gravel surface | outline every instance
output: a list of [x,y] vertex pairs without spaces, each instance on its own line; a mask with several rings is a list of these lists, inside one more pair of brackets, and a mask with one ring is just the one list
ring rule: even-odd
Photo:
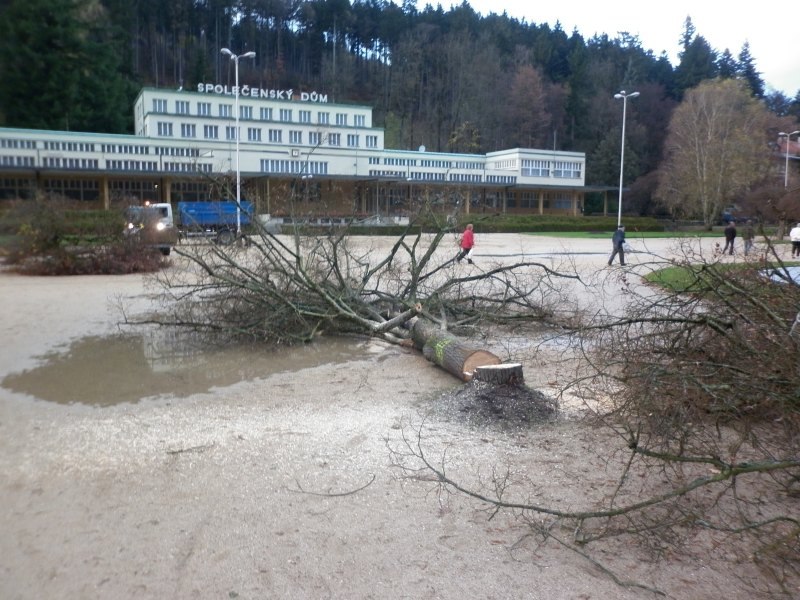
[[[634,599],[656,597],[640,588],[621,587],[589,560],[536,536],[518,514],[491,514],[480,502],[441,490],[428,472],[399,468],[409,447],[419,443],[429,457],[463,482],[484,490],[496,468],[504,469],[520,483],[509,490],[521,498],[575,508],[585,505],[587,492],[614,482],[613,440],[563,412],[553,419],[548,387],[566,375],[543,347],[526,365],[526,382],[542,391],[540,408],[507,412],[518,427],[489,427],[486,421],[457,418],[466,412],[462,384],[409,350],[377,344],[367,356],[248,380],[182,398],[160,397],[102,407],[49,402],[0,388],[0,599],[188,598],[421,598]],[[43,355],[82,337],[113,333],[118,319],[117,298],[132,310],[145,310],[151,298],[142,277],[26,278],[0,273],[0,336],[0,378],[40,365]],[[608,543],[600,557],[624,578],[662,589],[672,598],[752,598],[752,591],[740,585],[741,568],[699,547],[655,560],[636,546]],[[477,234],[476,264],[494,254],[565,252],[561,240]],[[591,272],[602,272],[611,242],[591,242],[571,251]],[[652,255],[642,253],[629,258],[634,267]],[[482,413],[472,397],[472,414]]]

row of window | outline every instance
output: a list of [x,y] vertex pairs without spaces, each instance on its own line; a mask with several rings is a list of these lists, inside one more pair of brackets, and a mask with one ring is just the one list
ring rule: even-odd
[[[517,192],[506,196],[506,204],[507,208],[517,208],[538,209],[540,204],[540,196],[535,192]],[[543,209],[555,209],[564,210],[571,209],[573,204],[573,198],[567,193],[544,193],[541,198],[541,204]]]
[[101,144],[101,151],[104,153],[133,154],[150,154],[150,147],[143,145],[121,144]]
[[0,148],[23,149],[36,149],[36,142],[32,140],[16,139],[0,139]]
[[[312,124],[312,111],[304,109],[298,110],[298,120],[294,121],[294,109],[282,108],[278,109],[278,121],[286,123],[297,122],[307,124]],[[335,113],[334,117],[336,126],[348,126],[350,117],[352,115],[354,127],[366,127],[366,115],[342,113]],[[201,117],[212,117],[212,102],[197,101],[195,115]],[[174,113],[178,115],[192,115],[190,101],[176,100]],[[233,118],[234,104],[226,103],[219,103],[217,107],[219,118]],[[239,118],[243,120],[254,120],[254,107],[246,104],[240,104],[239,109]],[[152,105],[154,113],[163,114],[168,114],[168,100],[154,98]],[[260,107],[259,112],[259,120],[266,121],[274,121],[275,110],[271,107]],[[329,125],[331,113],[327,111],[317,111],[316,116],[316,123],[322,125]]]
[[34,167],[35,165],[34,157],[30,156],[0,156],[0,165],[6,167]]
[[99,162],[97,159],[77,158],[45,157],[43,160],[43,166],[47,168],[72,169],[77,170],[84,170],[88,169],[97,170],[99,166]]
[[542,160],[522,159],[522,176],[529,177],[550,177],[552,171],[552,176],[556,178],[581,178],[581,163],[576,161],[556,161]]
[[[342,143],[342,134],[317,132],[308,132],[308,145],[319,146],[326,142],[329,147],[340,147]],[[203,138],[209,140],[220,140],[220,125],[203,125]],[[173,122],[157,122],[157,133],[159,137],[173,137]],[[180,124],[182,138],[192,139],[197,138],[197,125],[189,123]],[[264,141],[262,128],[254,127],[247,127],[247,141],[258,143]],[[270,143],[284,143],[284,131],[280,129],[268,129],[266,140]],[[292,145],[304,145],[303,138],[303,131],[294,130],[288,132],[288,143]],[[345,139],[348,148],[359,148],[361,143],[361,136],[357,134],[347,134]],[[236,126],[226,126],[224,132],[226,141],[236,141],[237,131]],[[366,148],[378,148],[378,135],[366,135]]]
[[512,185],[516,183],[517,178],[516,176],[506,175],[501,176],[499,175],[487,175],[486,180],[487,183],[508,185]]
[[260,167],[262,172],[267,173],[287,174],[296,175],[306,175],[310,176],[315,175],[328,175],[328,163],[323,161],[312,161],[279,159],[262,159]]
[[393,166],[413,166],[429,167],[449,169],[453,168],[458,169],[474,169],[479,170],[483,169],[483,163],[480,161],[453,161],[426,159],[408,158],[400,158],[388,157],[383,160],[383,164]]
[[153,172],[158,171],[159,164],[158,161],[119,160],[106,160],[106,167],[108,170],[119,171],[149,171]]
[[[43,143],[43,149],[49,151],[78,152],[96,152],[96,143],[59,141],[45,140]],[[101,144],[101,152],[106,153],[143,154],[149,154],[149,146],[125,144]],[[33,150],[38,148],[38,142],[35,140],[19,139],[10,139],[2,138],[0,141],[0,148],[19,149],[26,149]]]
[[[157,171],[193,173],[211,173],[211,165],[192,162],[163,162],[160,167],[158,161],[121,160],[106,160],[106,168],[115,171]],[[299,174],[306,172],[310,174],[327,174],[327,163],[297,160],[262,160],[261,172]],[[434,181],[445,182],[447,173],[423,172],[414,171],[410,172],[374,169],[369,171],[369,176],[386,177],[419,181]],[[43,167],[82,170],[96,170],[100,168],[98,159],[50,157],[44,157]],[[34,167],[34,157],[0,156],[0,165],[7,167]],[[156,149],[156,153],[164,155],[198,157],[197,149],[186,149],[161,147]],[[449,181],[464,183],[482,183],[483,177],[479,174],[449,173]],[[486,182],[497,184],[514,184],[517,178],[511,176],[486,175]],[[578,172],[572,177],[580,177]]]

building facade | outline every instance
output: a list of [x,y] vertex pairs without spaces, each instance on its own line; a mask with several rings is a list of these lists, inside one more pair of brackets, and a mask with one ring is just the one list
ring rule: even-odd
[[232,87],[201,83],[192,91],[144,88],[134,104],[135,135],[120,135],[0,128],[0,200],[32,198],[37,193],[58,195],[104,209],[146,201],[210,200],[235,197],[236,172],[241,180],[241,197],[253,201],[259,213],[285,219],[306,215],[329,216],[397,217],[409,214],[422,201],[449,210],[458,206],[466,212],[581,215],[585,182],[585,157],[584,153],[515,148],[482,155],[387,149],[383,129],[374,127],[371,106],[331,103],[322,94],[242,87],[237,97]]

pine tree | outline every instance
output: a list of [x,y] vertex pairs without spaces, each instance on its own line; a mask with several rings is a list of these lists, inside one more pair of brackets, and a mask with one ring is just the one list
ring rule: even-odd
[[749,42],[744,42],[738,58],[738,64],[737,75],[746,82],[754,97],[763,98],[765,85],[760,73],[756,69],[754,60],[750,52]]
[[706,80],[715,78],[718,73],[717,68],[716,53],[702,36],[697,35],[686,47],[680,58],[680,63],[676,70],[676,78],[677,90],[681,97],[686,90],[693,88]]
[[76,0],[12,0],[0,23],[0,36],[4,40],[0,47],[0,63],[2,70],[0,81],[0,103],[4,108],[5,125],[17,127],[48,129],[71,129],[71,121],[79,92],[78,76],[82,51],[81,29],[74,16],[77,6]]
[[119,50],[109,29],[104,9],[96,0],[13,0],[0,20],[0,98],[4,111],[2,118],[6,126],[28,128],[121,133],[131,130],[130,108],[133,98],[130,85],[120,71]]
[[739,65],[731,53],[729,49],[726,48],[721,55],[717,62],[718,76],[722,79],[731,79],[736,78],[739,70]]

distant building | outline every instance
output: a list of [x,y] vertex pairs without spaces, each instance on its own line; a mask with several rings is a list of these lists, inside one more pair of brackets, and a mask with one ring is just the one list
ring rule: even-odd
[[325,95],[243,87],[240,94],[237,132],[233,90],[226,86],[200,83],[194,91],[143,88],[135,101],[135,136],[0,128],[0,199],[31,198],[38,192],[63,196],[96,208],[151,201],[210,200],[233,196],[237,157],[236,139],[239,135],[239,168],[242,184],[242,198],[254,201],[258,212],[286,219],[307,215],[393,217],[406,215],[423,199],[449,210],[459,205],[465,212],[580,215],[585,191],[585,153],[516,148],[481,155],[386,149],[384,129],[373,127],[371,106],[329,103]]

